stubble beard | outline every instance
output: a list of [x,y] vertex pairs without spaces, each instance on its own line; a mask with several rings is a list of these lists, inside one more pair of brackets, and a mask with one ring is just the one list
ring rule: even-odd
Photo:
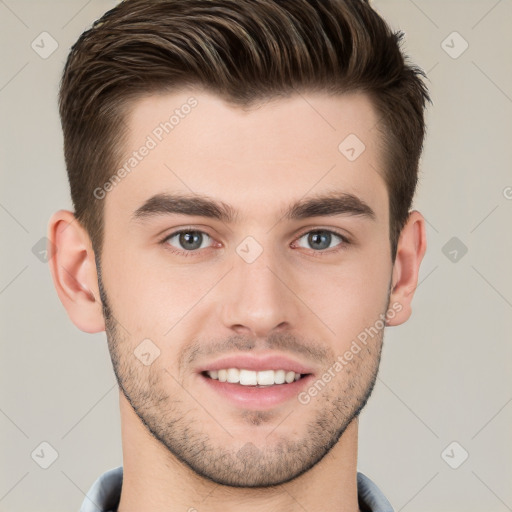
[[[223,417],[215,417],[215,408],[207,408],[208,412],[189,395],[195,396],[194,390],[186,390],[156,361],[148,368],[134,356],[132,339],[121,334],[101,281],[101,272],[98,272],[100,293],[103,305],[108,346],[117,382],[127,400],[142,423],[150,433],[171,454],[201,477],[221,485],[251,488],[275,486],[291,481],[309,470],[322,460],[336,444],[352,421],[358,417],[373,391],[379,368],[383,338],[383,329],[342,369],[345,379],[336,379],[327,384],[309,404],[304,405],[298,402],[289,417],[291,422],[297,422],[301,416],[311,416],[300,438],[294,439],[279,434],[279,424],[283,419],[268,411],[242,411],[240,418],[248,425],[248,440],[254,426],[276,422],[271,444],[258,447],[250,441],[237,440],[222,431]],[[236,447],[230,447],[214,441],[208,434],[217,431]],[[176,384],[169,390],[168,382]]]

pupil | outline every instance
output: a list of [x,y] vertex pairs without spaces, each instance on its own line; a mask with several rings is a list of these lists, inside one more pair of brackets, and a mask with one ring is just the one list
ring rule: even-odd
[[331,234],[324,231],[318,231],[311,233],[309,237],[309,241],[312,246],[316,245],[318,249],[325,249],[329,247],[330,243]]
[[[180,242],[185,248],[192,249],[196,249],[201,246],[202,236],[199,232],[186,232],[180,234]],[[192,245],[192,247],[189,246]]]

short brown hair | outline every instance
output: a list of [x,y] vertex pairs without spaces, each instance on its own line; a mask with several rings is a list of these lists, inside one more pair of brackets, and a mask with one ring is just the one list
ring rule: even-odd
[[403,32],[393,32],[366,0],[125,0],[106,13],[81,35],[70,51],[61,82],[59,105],[64,137],[64,151],[75,215],[90,235],[97,258],[101,253],[103,226],[103,201],[96,199],[92,191],[103,183],[121,161],[126,132],[125,117],[133,100],[155,92],[172,91],[181,86],[203,87],[235,105],[246,106],[266,99],[290,95],[297,91],[318,91],[333,94],[358,91],[368,94],[380,119],[379,128],[385,155],[385,176],[389,197],[391,254],[394,261],[399,236],[408,216],[417,182],[419,161],[425,133],[424,110],[426,101],[430,101],[422,70],[408,63],[400,48]]

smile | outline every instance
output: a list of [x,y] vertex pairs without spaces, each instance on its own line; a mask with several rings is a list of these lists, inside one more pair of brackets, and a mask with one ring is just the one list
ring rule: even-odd
[[247,386],[269,386],[285,384],[289,384],[300,379],[302,374],[291,371],[286,371],[282,369],[276,370],[268,369],[270,370],[255,371],[246,369],[229,368],[209,371],[204,373],[209,377],[220,382],[225,382]]

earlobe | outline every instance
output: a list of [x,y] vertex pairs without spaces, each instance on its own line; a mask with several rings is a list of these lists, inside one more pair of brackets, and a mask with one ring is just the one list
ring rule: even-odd
[[410,316],[412,311],[411,306],[412,301],[418,282],[419,269],[426,250],[426,242],[425,221],[422,215],[417,211],[412,211],[409,215],[408,219],[402,231],[398,242],[396,258],[393,268],[392,283],[392,288],[390,296],[390,309],[393,309],[393,317],[389,316],[387,320],[387,325],[399,325],[407,321]]
[[59,210],[52,215],[48,224],[49,254],[49,265],[56,291],[70,318],[75,325],[84,332],[93,333],[104,331],[105,327],[101,302],[99,295],[96,265],[90,237],[71,211]]

